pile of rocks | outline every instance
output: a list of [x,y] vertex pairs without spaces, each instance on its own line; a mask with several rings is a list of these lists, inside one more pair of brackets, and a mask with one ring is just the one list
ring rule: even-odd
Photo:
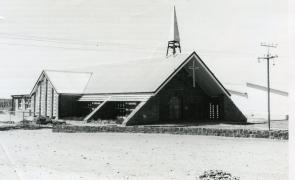
[[201,175],[199,177],[200,180],[237,180],[241,179],[239,177],[235,177],[230,174],[230,173],[220,170],[208,170],[210,171],[206,171]]

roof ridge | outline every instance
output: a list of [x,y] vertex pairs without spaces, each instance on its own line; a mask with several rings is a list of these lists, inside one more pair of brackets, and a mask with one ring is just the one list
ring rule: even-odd
[[56,72],[73,73],[85,73],[92,74],[92,72],[81,71],[77,71],[71,70],[73,71],[67,70],[55,70],[49,69],[45,69],[43,70],[49,72],[47,71]]
[[[94,67],[106,66],[121,65],[127,63],[132,63],[137,62],[137,63],[141,61],[149,61],[163,59],[170,59],[181,56],[189,57],[192,54],[190,53],[186,53],[182,54],[178,54],[173,56],[158,56],[154,57],[138,58],[132,59],[130,60],[122,61],[106,62],[108,63],[95,64],[92,66],[91,67],[96,66]],[[87,67],[84,67],[82,68],[86,68],[90,66],[85,66]]]

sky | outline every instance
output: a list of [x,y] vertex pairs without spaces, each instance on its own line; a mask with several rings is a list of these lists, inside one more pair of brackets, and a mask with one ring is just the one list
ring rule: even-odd
[[156,57],[165,57],[166,50],[171,24],[173,3],[176,7],[181,42],[183,53],[197,52],[203,60],[221,81],[226,85],[241,85],[247,82],[257,83],[266,86],[266,62],[258,63],[257,57],[265,55],[266,49],[260,46],[261,42],[278,44],[277,49],[271,49],[272,53],[280,56],[275,61],[275,66],[271,65],[271,87],[290,92],[294,86],[290,82],[290,77],[295,76],[294,72],[290,71],[291,60],[288,53],[288,0],[266,0],[208,0],[204,1],[192,0],[173,1],[163,0],[71,0],[65,1],[55,0],[0,0],[0,98],[8,98],[13,94],[20,94],[29,93],[37,79],[43,69],[69,70],[101,64],[119,62]]

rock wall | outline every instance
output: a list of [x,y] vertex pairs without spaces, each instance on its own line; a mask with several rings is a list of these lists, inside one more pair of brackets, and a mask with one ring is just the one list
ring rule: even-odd
[[223,129],[209,128],[187,127],[167,127],[145,126],[125,126],[127,127],[119,126],[83,126],[61,125],[53,125],[53,132],[65,132],[69,133],[84,132],[92,133],[101,132],[110,132],[133,133],[157,133],[170,134],[193,135],[218,136],[232,137],[253,138],[266,138],[273,139],[288,140],[288,130],[274,130],[270,131],[266,130],[261,130],[239,129]]

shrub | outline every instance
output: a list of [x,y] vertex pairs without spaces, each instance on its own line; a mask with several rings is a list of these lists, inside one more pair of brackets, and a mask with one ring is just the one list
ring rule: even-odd
[[45,125],[53,122],[52,121],[50,118],[42,116],[38,116],[36,119],[36,124],[40,124]]
[[202,180],[237,180],[241,179],[239,177],[235,177],[233,176],[229,173],[221,170],[210,170],[208,171],[204,171],[204,173],[199,176],[199,179]]
[[118,116],[116,119],[116,124],[122,124],[124,122],[125,118],[126,117]]

